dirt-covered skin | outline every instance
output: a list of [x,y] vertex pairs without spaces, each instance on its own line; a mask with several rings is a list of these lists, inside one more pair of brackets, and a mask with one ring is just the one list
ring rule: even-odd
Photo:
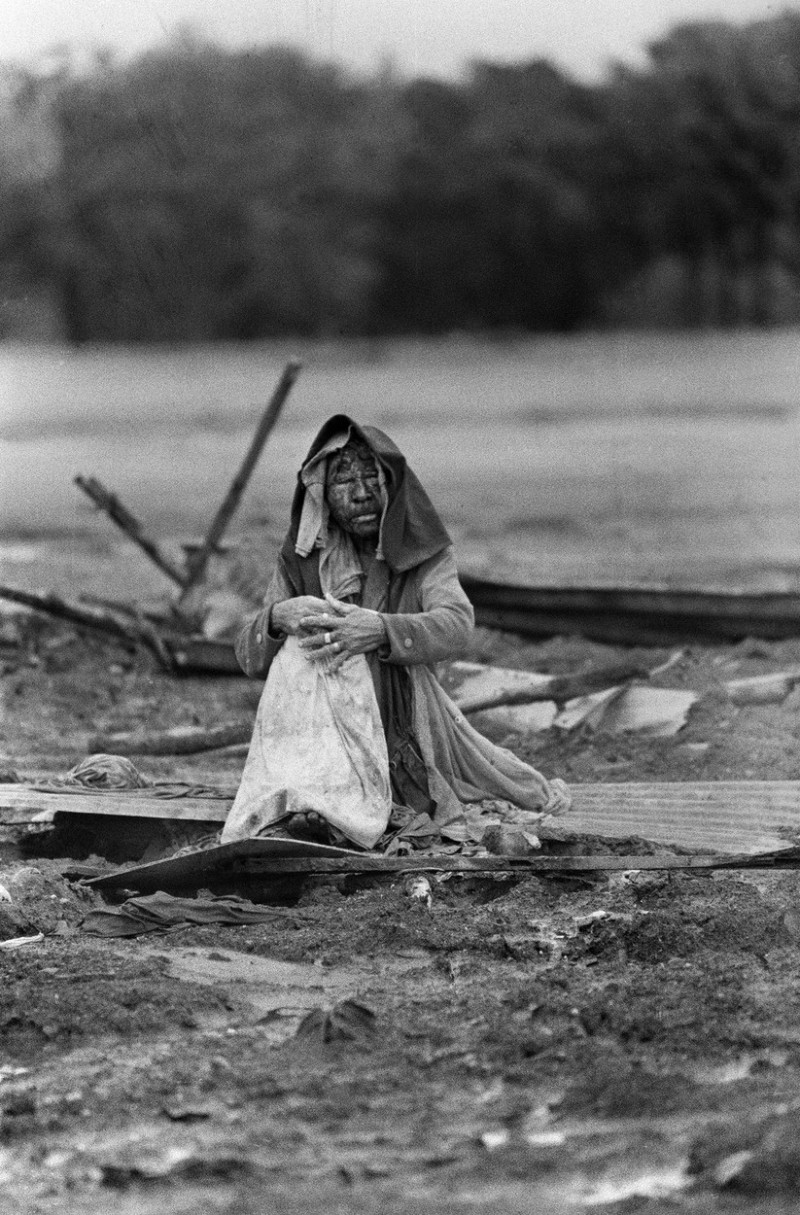
[[[16,898],[0,905],[0,937],[45,931],[45,940],[0,955],[0,1206],[21,1215],[122,1212],[126,1215],[421,1212],[565,1212],[591,1204],[610,1212],[775,1212],[796,1210],[800,1192],[800,876],[791,872],[704,876],[646,873],[582,879],[451,878],[434,884],[431,909],[405,895],[401,882],[327,880],[308,885],[260,926],[198,928],[129,940],[91,939],[76,928],[95,897],[61,876],[68,859],[21,852],[19,832],[7,830],[0,844],[0,881]],[[254,687],[243,680],[171,680],[114,646],[48,623],[34,630],[25,647],[3,648],[1,763],[24,779],[62,772],[83,756],[88,734],[101,729],[216,722],[254,712]],[[706,694],[674,740],[542,735],[510,743],[549,774],[580,780],[796,778],[800,695],[793,693],[781,704],[736,709],[723,696],[723,680],[800,665],[800,643],[745,642],[731,647],[690,648],[661,682]],[[231,965],[230,953],[305,966],[322,993],[324,976],[342,976],[348,996],[373,1011],[331,1034],[297,1031],[301,1013],[258,1007],[241,983],[177,978],[175,964],[188,956]],[[480,631],[471,657],[555,673],[620,656],[614,649],[566,639],[534,645]],[[213,755],[136,761],[146,775],[235,784],[242,756]]]

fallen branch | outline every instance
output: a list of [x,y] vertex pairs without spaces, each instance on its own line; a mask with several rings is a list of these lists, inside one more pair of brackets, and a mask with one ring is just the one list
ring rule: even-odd
[[603,665],[576,674],[555,677],[551,698],[561,706],[569,700],[588,695],[627,683],[635,679],[648,679],[651,674],[651,669],[645,662],[632,660],[623,660],[619,662]]
[[286,366],[260,421],[250,446],[234,479],[210,527],[201,547],[188,563],[188,571],[180,598],[184,599],[192,587],[202,580],[210,556],[216,549],[240,501],[256,463],[267,440],[278,419],[281,410],[301,369],[301,362],[291,360]]
[[584,672],[567,675],[553,676],[537,685],[532,681],[530,686],[497,688],[456,701],[464,714],[470,714],[499,707],[509,707],[547,701],[553,701],[561,707],[570,700],[627,683],[636,678],[647,678],[653,672],[642,661],[624,660],[620,662],[596,667]]
[[252,720],[227,723],[206,728],[197,726],[178,727],[162,731],[146,733],[126,732],[95,735],[88,740],[88,750],[123,755],[173,755],[190,754],[248,742],[252,734],[253,726]]
[[74,483],[136,544],[140,547],[158,568],[181,587],[187,583],[187,574],[164,555],[157,543],[147,536],[140,522],[125,508],[116,495],[107,490],[96,478],[85,478],[79,475],[74,478]]
[[0,598],[16,603],[33,610],[66,620],[78,626],[113,636],[133,648],[143,645],[149,649],[166,669],[172,670],[172,662],[163,642],[154,629],[143,621],[124,623],[111,613],[65,600],[51,592],[44,596],[10,587],[0,586]]

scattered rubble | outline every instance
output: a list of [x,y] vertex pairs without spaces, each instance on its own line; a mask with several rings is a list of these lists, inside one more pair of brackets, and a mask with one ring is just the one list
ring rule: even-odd
[[[750,642],[720,651],[694,645],[666,672],[655,652],[629,678],[562,699],[574,676],[624,665],[625,656],[570,636],[528,647],[518,637],[478,634],[473,655],[481,679],[491,662],[529,665],[512,690],[549,690],[549,700],[486,705],[484,713],[545,711],[550,723],[540,730],[494,722],[536,766],[603,795],[604,830],[617,812],[615,841],[600,838],[584,804],[561,839],[523,823],[463,821],[437,849],[458,863],[499,838],[498,866],[513,840],[535,860],[614,858],[624,869],[537,873],[465,870],[431,885],[432,899],[408,897],[401,876],[378,882],[370,873],[320,873],[255,923],[195,923],[157,938],[110,940],[77,932],[80,922],[106,903],[83,879],[110,871],[101,856],[83,863],[20,854],[11,822],[0,871],[0,940],[6,981],[0,994],[0,1037],[7,1061],[0,1070],[0,1194],[19,1215],[107,1209],[110,1189],[143,1215],[201,1206],[409,1212],[423,1206],[526,1205],[557,1212],[607,1204],[709,1208],[723,1200],[753,1211],[796,1197],[800,962],[797,916],[800,876],[795,873],[635,868],[659,847],[634,838],[631,796],[638,793],[674,844],[676,820],[686,849],[723,837],[730,848],[787,846],[797,832],[791,796],[799,776],[797,642]],[[172,679],[145,653],[123,653],[115,640],[76,643],[73,626],[53,619],[35,633],[1,632],[3,689],[13,710],[3,722],[3,768],[15,784],[54,788],[55,775],[75,770],[89,733],[130,733],[146,713],[153,732],[246,720],[245,681]],[[141,764],[143,803],[160,787],[234,786],[241,764],[221,752],[194,752],[189,762],[153,755]],[[409,817],[387,844],[387,858],[408,866],[432,843],[430,827]],[[101,804],[113,786],[90,764],[81,796]],[[668,792],[681,781],[690,801],[681,820]],[[164,798],[174,809],[202,799]]]
[[[640,732],[652,737],[671,737],[686,724],[689,711],[699,698],[698,694],[687,690],[649,687],[638,679],[644,669],[641,662],[632,661],[626,665],[618,663],[594,668],[568,676],[551,676],[463,662],[452,663],[443,681],[463,713],[479,714],[475,723],[510,733],[526,734],[555,729],[567,732],[581,728],[608,733]],[[614,682],[626,675],[626,683]],[[661,664],[657,669],[661,674],[665,668]],[[598,691],[585,690],[598,685]]]
[[728,696],[733,703],[739,705],[751,705],[781,703],[800,682],[800,669],[727,681],[725,685]]

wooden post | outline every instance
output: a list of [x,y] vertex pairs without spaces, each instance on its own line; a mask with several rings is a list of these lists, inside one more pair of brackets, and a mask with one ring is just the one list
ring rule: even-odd
[[141,524],[122,504],[115,494],[109,492],[96,478],[85,478],[79,475],[74,478],[74,482],[96,505],[100,509],[104,511],[115,524],[141,548],[159,569],[180,586],[185,584],[187,575],[167,558],[161,551],[156,543],[147,536]]
[[201,547],[188,563],[188,571],[180,598],[183,599],[191,588],[201,581],[210,557],[216,548],[237,508],[256,463],[298,375],[303,365],[298,361],[291,360],[286,366],[260,421],[250,446],[210,527]]

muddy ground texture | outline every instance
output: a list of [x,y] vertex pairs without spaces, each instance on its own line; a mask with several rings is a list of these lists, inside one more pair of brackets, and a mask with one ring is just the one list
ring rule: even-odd
[[[431,907],[409,897],[401,880],[321,879],[298,884],[259,925],[197,928],[128,940],[95,939],[80,932],[82,916],[101,901],[78,881],[74,856],[54,854],[49,832],[5,827],[0,842],[0,882],[13,901],[0,903],[0,939],[45,933],[41,941],[0,954],[0,1192],[3,1209],[18,1212],[216,1213],[311,1212],[562,1212],[592,1207],[613,1212],[796,1211],[800,1194],[800,873],[702,875],[644,873],[578,878],[451,877],[434,883]],[[237,679],[172,679],[156,671],[148,657],[33,617],[0,647],[3,713],[0,758],[6,777],[32,780],[63,773],[86,754],[86,738],[96,730],[215,723],[254,710],[259,687]],[[503,740],[546,773],[575,781],[800,779],[800,691],[778,704],[736,708],[722,694],[723,680],[800,666],[800,643],[745,642],[687,649],[662,683],[704,693],[684,730],[671,740],[579,733]],[[469,658],[546,672],[567,672],[622,656],[611,648],[563,637],[538,644],[479,629]],[[136,764],[148,777],[235,784],[243,756],[231,751],[173,759],[141,758]],[[99,853],[87,860],[101,870],[112,865]],[[654,667],[666,651],[640,652]]]

